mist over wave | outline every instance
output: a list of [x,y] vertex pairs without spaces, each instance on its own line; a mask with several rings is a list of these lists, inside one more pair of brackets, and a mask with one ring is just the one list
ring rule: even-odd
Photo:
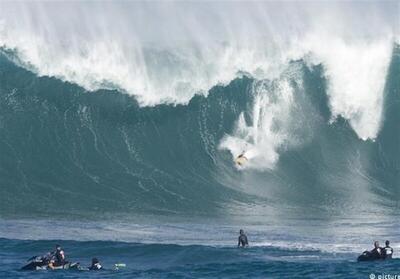
[[[163,103],[187,103],[196,93],[207,94],[208,90],[217,84],[227,84],[240,74],[247,73],[258,79],[271,79],[279,77],[292,60],[307,58],[310,63],[323,64],[328,81],[328,94],[334,118],[340,115],[350,120],[351,125],[362,139],[375,138],[379,128],[383,88],[394,40],[398,32],[398,5],[397,1],[360,3],[296,3],[254,2],[208,3],[90,2],[78,3],[70,2],[60,3],[20,1],[15,3],[2,2],[0,11],[0,45],[18,52],[18,62],[41,75],[55,76],[78,84],[90,90],[103,89],[119,89],[135,96],[141,105],[153,105]],[[368,24],[363,23],[368,18]]]

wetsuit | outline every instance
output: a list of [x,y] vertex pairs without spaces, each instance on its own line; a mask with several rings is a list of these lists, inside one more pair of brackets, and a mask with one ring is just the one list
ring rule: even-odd
[[94,263],[90,268],[89,266],[89,270],[101,270],[102,268],[101,264],[99,263]]
[[374,249],[370,251],[370,254],[373,259],[381,259],[383,258],[382,249],[383,248],[377,247],[379,248],[374,248]]
[[238,247],[242,246],[243,247],[248,246],[248,240],[246,235],[245,234],[241,234],[238,239]]
[[48,253],[42,256],[41,259],[43,263],[48,264],[50,263],[52,258],[52,255],[49,251]]
[[382,253],[383,258],[387,259],[391,259],[393,254],[393,248],[389,247],[391,246],[387,246],[382,249],[383,255]]
[[56,250],[54,254],[54,265],[56,266],[60,266],[66,264],[64,263],[68,263],[65,260],[64,251],[62,250]]

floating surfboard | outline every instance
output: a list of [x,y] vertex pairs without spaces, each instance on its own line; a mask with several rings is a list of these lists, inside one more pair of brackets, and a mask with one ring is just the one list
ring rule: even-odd
[[122,263],[118,263],[114,265],[114,269],[117,270],[122,269],[120,268],[125,268],[126,266],[126,264]]

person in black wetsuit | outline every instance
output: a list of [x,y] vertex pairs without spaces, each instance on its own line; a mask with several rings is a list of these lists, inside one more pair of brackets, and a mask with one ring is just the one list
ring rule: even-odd
[[60,245],[57,244],[56,246],[56,250],[52,253],[53,257],[49,264],[49,267],[52,269],[56,268],[55,267],[63,265],[67,263],[65,256],[65,254]]
[[100,270],[104,268],[102,266],[97,258],[93,258],[92,260],[91,267],[90,265],[89,270]]
[[374,243],[374,249],[370,251],[370,254],[373,259],[383,259],[383,254],[382,249],[383,248],[379,247],[379,243],[380,242],[376,241]]
[[249,246],[247,237],[242,229],[241,229],[239,233],[240,234],[238,238],[238,247],[245,247]]
[[386,259],[392,259],[393,252],[393,248],[389,246],[390,244],[389,240],[386,240],[385,245],[385,246],[382,250],[383,254],[383,258]]

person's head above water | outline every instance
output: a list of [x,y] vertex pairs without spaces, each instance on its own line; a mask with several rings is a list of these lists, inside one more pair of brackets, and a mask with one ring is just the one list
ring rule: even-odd
[[102,266],[97,258],[92,258],[91,268],[90,266],[89,269],[91,270],[98,270],[103,269]]
[[61,246],[58,244],[57,243],[55,247],[56,249],[56,250],[60,251],[61,250]]
[[239,233],[240,235],[244,234],[244,230],[242,229],[240,229]]
[[386,240],[385,243],[386,246],[389,246],[390,243],[389,240]]
[[379,248],[379,241],[375,241],[374,244],[374,246],[375,248]]

